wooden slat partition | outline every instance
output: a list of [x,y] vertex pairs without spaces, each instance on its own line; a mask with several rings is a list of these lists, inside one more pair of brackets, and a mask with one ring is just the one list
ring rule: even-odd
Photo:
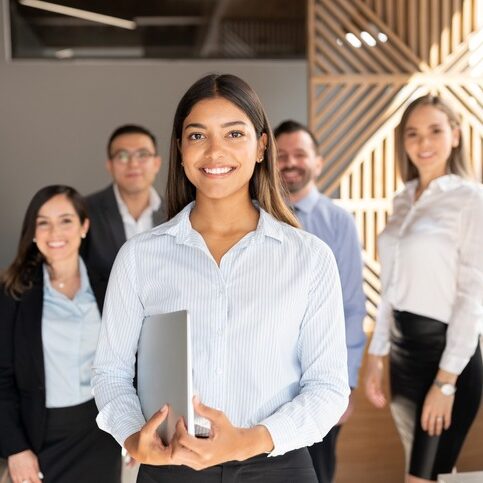
[[[377,260],[377,235],[383,228],[390,209],[389,201],[402,185],[397,176],[394,148],[394,130],[406,105],[414,98],[428,92],[441,93],[453,103],[465,122],[465,133],[475,173],[482,179],[483,102],[483,32],[478,23],[478,0],[388,0],[384,1],[348,0],[309,0],[309,55],[310,125],[320,143],[320,151],[325,161],[325,167],[319,182],[320,189],[331,196],[339,190],[339,202],[354,214],[367,256]],[[377,43],[372,47],[365,42],[360,32],[368,32]],[[352,45],[347,36],[350,32],[360,40],[360,46]],[[367,200],[376,200],[368,209]]]
[[[364,326],[370,331],[373,326],[380,295],[377,237],[387,222],[394,193],[403,187],[395,165],[395,129],[406,106],[413,99],[429,92],[441,94],[452,103],[462,118],[462,130],[477,179],[483,179],[483,0],[316,0],[309,0],[308,36],[309,40],[309,125],[320,143],[320,153],[325,159],[324,170],[318,182],[321,191],[335,197],[335,202],[353,213],[363,247],[364,259],[364,289],[367,296],[367,317]],[[369,407],[360,393],[357,397],[362,408],[341,435],[337,483],[360,482],[402,482],[402,452],[388,411],[379,413]],[[461,469],[472,470],[483,469],[475,456],[475,447],[467,444],[461,458]],[[474,426],[481,432],[475,436],[476,428],[470,435],[471,444],[482,446],[483,413]],[[357,440],[363,437],[381,439],[373,445],[358,444]],[[375,46],[367,45],[361,32],[368,32],[376,42]],[[359,38],[360,45],[352,45],[347,33]]]

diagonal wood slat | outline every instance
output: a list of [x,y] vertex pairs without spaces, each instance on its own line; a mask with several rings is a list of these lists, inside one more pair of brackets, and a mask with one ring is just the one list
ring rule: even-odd
[[[339,196],[335,201],[353,213],[364,248],[364,272],[369,318],[375,317],[380,290],[377,248],[377,234],[383,229],[390,211],[393,193],[402,186],[395,164],[394,130],[406,105],[414,98],[429,92],[440,93],[453,104],[463,119],[462,128],[474,169],[480,180],[483,175],[483,28],[477,6],[483,12],[483,0],[338,0],[309,0],[309,52],[310,126],[320,143],[320,151],[325,161],[324,171],[318,182],[320,190],[330,195],[338,192]],[[372,47],[363,40],[361,32],[368,32],[376,41]],[[352,45],[346,36],[349,32],[361,41],[361,46]]]

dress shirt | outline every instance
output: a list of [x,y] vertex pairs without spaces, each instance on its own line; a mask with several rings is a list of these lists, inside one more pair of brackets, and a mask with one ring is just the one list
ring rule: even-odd
[[319,193],[317,189],[313,188],[308,195],[294,204],[296,215],[305,230],[315,235],[322,240],[331,248],[336,260],[341,282],[343,299],[348,359],[349,384],[353,388],[357,386],[358,374],[364,351],[366,339],[363,329],[363,321],[366,314],[365,303],[366,299],[363,290],[361,249],[356,227],[352,216],[342,208],[336,205],[327,197]]
[[79,258],[79,266],[81,282],[80,289],[72,300],[52,287],[46,265],[43,266],[44,287],[43,292],[42,337],[46,386],[46,407],[53,408],[77,405],[92,399],[91,381],[92,369],[101,323],[101,319],[93,292],[90,286],[86,268],[83,261]]
[[417,201],[414,201],[418,180],[408,182],[405,189],[394,198],[393,213],[379,239],[379,250],[381,262],[381,278],[383,291],[374,334],[370,348],[371,354],[384,355],[389,351],[389,336],[394,310],[411,312],[432,318],[448,324],[446,346],[440,362],[440,368],[459,375],[475,351],[483,317],[483,190],[481,185],[467,181],[456,175],[446,175],[433,180]]
[[149,205],[141,214],[137,220],[135,220],[129,211],[127,206],[121,196],[118,186],[114,183],[113,188],[115,197],[123,223],[126,239],[127,240],[133,236],[153,228],[152,214],[159,209],[161,202],[160,196],[152,186],[150,189],[150,194]]
[[225,254],[218,266],[201,236],[190,224],[191,203],[170,221],[131,239],[122,247],[114,264],[108,287],[99,345],[94,366],[93,388],[99,412],[97,420],[100,428],[111,433],[122,446],[127,437],[140,430],[145,422],[137,395],[132,383],[139,336],[144,317],[186,309],[190,312],[192,337],[193,384],[204,404],[223,410],[232,423],[239,427],[266,426],[274,442],[273,456],[320,441],[337,422],[347,406],[348,388],[341,289],[334,258],[327,246],[313,235],[279,222],[261,209],[257,230],[249,233]]

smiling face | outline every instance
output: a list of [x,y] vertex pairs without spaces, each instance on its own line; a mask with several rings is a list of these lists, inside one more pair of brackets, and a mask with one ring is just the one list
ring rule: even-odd
[[278,165],[282,179],[289,192],[291,198],[295,201],[301,199],[307,195],[315,184],[314,180],[320,174],[322,167],[322,158],[317,153],[313,141],[308,133],[302,130],[281,134],[276,139],[278,156],[277,157]]
[[82,223],[72,203],[66,196],[61,194],[54,196],[41,206],[36,218],[35,237],[36,243],[38,248],[49,264],[59,261],[64,261],[78,256],[81,239],[87,232],[90,223],[87,219]]
[[420,177],[428,177],[432,179],[446,174],[448,160],[451,154],[452,149],[458,146],[460,138],[460,130],[456,127],[452,129],[447,114],[435,107],[430,105],[422,105],[415,108],[408,118],[403,132],[404,148],[409,158],[417,169]]
[[140,193],[150,189],[161,166],[161,159],[156,153],[156,149],[150,137],[144,134],[138,133],[122,134],[114,138],[109,149],[110,151],[110,158],[107,162],[106,166],[118,188],[122,194],[132,195]]
[[201,197],[212,199],[222,199],[235,196],[249,196],[249,185],[257,160],[262,158],[266,143],[266,133],[257,138],[254,126],[244,111],[239,108],[229,101],[221,97],[202,100],[195,104],[183,123],[182,133],[179,145],[185,173],[190,182],[195,186],[197,199]]

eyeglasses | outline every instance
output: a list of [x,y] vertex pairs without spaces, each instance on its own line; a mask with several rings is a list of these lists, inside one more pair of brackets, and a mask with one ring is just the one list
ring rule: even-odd
[[125,150],[121,150],[117,152],[111,157],[112,161],[122,165],[127,165],[131,159],[141,164],[145,163],[152,159],[156,154],[143,149],[132,152]]

